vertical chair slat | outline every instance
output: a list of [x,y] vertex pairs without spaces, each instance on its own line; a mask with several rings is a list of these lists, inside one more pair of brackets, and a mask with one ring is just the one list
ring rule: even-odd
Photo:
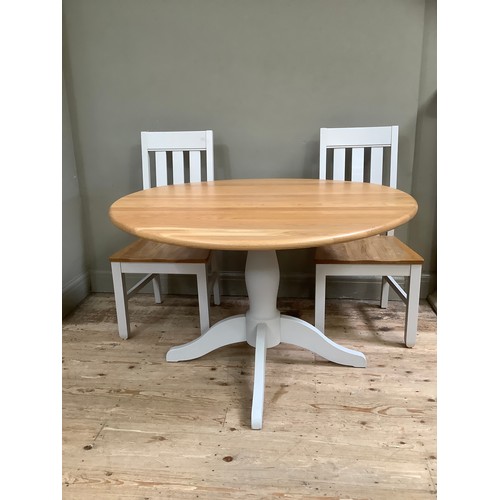
[[352,169],[351,180],[354,182],[364,182],[364,148],[352,148]]
[[370,183],[382,185],[383,179],[383,148],[379,147],[372,147],[371,150],[371,158],[370,179]]
[[183,159],[184,153],[181,151],[175,151],[172,153],[173,165],[173,184],[180,184],[184,183],[184,157]]
[[189,156],[190,182],[201,182],[201,151],[190,151]]
[[345,180],[345,160],[346,154],[345,149],[342,148],[338,149],[334,149],[333,160],[333,180]]
[[155,154],[156,181],[156,186],[162,186],[167,185],[167,157],[165,151],[156,151]]

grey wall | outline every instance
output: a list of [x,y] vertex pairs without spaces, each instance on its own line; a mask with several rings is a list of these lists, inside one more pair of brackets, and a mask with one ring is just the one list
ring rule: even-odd
[[[119,197],[141,188],[140,163],[140,130],[214,130],[216,178],[281,177],[317,177],[320,127],[383,125],[400,125],[399,188],[415,195],[421,210],[414,220],[397,231],[398,236],[411,243],[425,258],[423,293],[432,285],[435,274],[435,159],[425,151],[435,151],[435,129],[427,129],[429,100],[435,92],[435,1],[410,0],[63,0],[63,60],[83,211],[89,274],[93,291],[112,291],[108,256],[133,238],[114,227],[107,216],[108,207]],[[279,252],[282,277],[282,295],[313,295],[311,250]],[[223,251],[220,263],[223,273],[223,292],[242,293],[243,253]],[[184,291],[182,283],[173,283],[172,291]],[[63,238],[70,237],[65,224]]]
[[71,128],[70,117],[68,109],[66,86],[63,77],[62,88],[63,93],[62,98],[62,226],[63,230],[62,245],[62,312],[63,316],[69,312],[85,298],[90,289],[90,283],[85,251],[83,222],[82,201],[80,194]]
[[437,145],[436,141],[437,129],[436,48],[436,2],[432,0],[427,0],[426,4],[420,85],[419,104],[417,115],[417,124],[415,142],[415,149],[411,193],[419,201],[419,215],[412,222],[410,226],[409,244],[419,251],[426,259],[424,270],[436,272],[436,242],[437,230],[436,226],[437,196]]

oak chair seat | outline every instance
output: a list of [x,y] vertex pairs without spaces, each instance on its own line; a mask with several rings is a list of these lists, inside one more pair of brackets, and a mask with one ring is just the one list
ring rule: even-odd
[[129,245],[116,252],[108,258],[112,262],[140,262],[191,263],[200,263],[207,264],[210,258],[210,250],[172,245],[143,239],[138,239]]
[[400,240],[394,236],[379,235],[371,237],[353,241],[318,247],[315,253],[315,262],[324,264],[422,264],[424,259],[417,253]]

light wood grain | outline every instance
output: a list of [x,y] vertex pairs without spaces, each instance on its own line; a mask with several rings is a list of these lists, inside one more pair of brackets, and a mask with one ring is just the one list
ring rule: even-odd
[[378,234],[401,225],[410,220],[417,212],[417,202],[409,195],[399,190],[373,184],[310,179],[244,179],[238,180],[216,181],[159,187],[133,193],[117,200],[110,208],[109,215],[115,226],[139,237],[172,244],[203,248],[235,250],[276,249],[304,248],[357,239]]
[[375,264],[418,264],[423,262],[423,258],[413,250],[394,236],[389,236],[381,235],[354,241],[321,247],[318,248],[315,253],[315,263],[350,264],[362,264],[366,263]]
[[149,240],[140,239],[135,241],[126,247],[119,250],[109,257],[110,262],[166,262],[189,263],[207,263],[210,256],[210,251],[204,249],[194,248],[165,244]]
[[[328,300],[327,335],[333,340],[366,353],[368,366],[365,370],[334,365],[304,349],[282,344],[267,351],[265,425],[261,431],[250,430],[254,349],[244,343],[221,349],[202,358],[184,363],[167,364],[164,357],[169,348],[198,337],[197,297],[171,297],[162,305],[153,304],[150,296],[141,293],[130,300],[136,331],[126,342],[117,339],[113,294],[93,294],[72,314],[63,321],[62,410],[62,493],[64,500],[113,499],[196,499],[213,500],[288,498],[298,500],[323,498],[361,500],[434,500],[436,496],[436,315],[425,301],[420,303],[419,343],[410,351],[401,345],[404,305],[396,300],[389,311],[380,309],[375,301]],[[311,322],[314,314],[313,300],[279,299],[279,310]],[[224,297],[221,307],[214,309],[214,320],[245,312],[249,305],[246,299]]]

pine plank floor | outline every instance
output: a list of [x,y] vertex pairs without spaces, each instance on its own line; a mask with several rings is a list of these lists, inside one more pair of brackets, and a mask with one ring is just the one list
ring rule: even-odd
[[[113,294],[92,294],[63,322],[62,421],[62,494],[64,499],[248,499],[425,500],[436,499],[436,315],[427,302],[421,300],[417,344],[412,350],[403,346],[404,305],[398,301],[391,301],[387,310],[380,309],[375,301],[328,300],[326,321],[327,335],[342,345],[362,351],[368,357],[367,369],[334,365],[307,351],[284,343],[268,351],[267,357],[264,426],[261,431],[250,430],[250,419],[253,373],[253,348],[245,344],[224,347],[197,360],[168,364],[164,357],[169,348],[199,336],[197,298],[168,296],[162,304],[155,305],[151,295],[139,294],[129,301],[133,335],[125,342],[118,337]],[[279,299],[279,311],[313,322],[314,310],[313,300]],[[211,307],[212,322],[247,311],[246,298],[223,297],[222,305]]]

